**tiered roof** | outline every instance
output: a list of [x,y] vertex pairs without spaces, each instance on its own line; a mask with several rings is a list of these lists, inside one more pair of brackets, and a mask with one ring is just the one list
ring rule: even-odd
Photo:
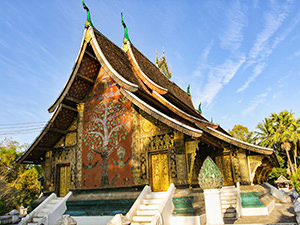
[[190,95],[185,92],[173,82],[166,77],[163,73],[128,40],[126,40],[128,49],[126,52],[117,46],[92,26],[87,26],[84,32],[82,43],[72,72],[63,90],[55,102],[48,110],[53,115],[41,133],[29,148],[18,160],[20,163],[39,163],[44,156],[45,152],[51,150],[58,141],[65,135],[77,116],[76,104],[83,102],[94,84],[101,66],[117,84],[120,88],[120,92],[134,104],[158,120],[179,131],[194,138],[202,138],[217,146],[221,143],[226,143],[243,149],[262,154],[269,155],[275,166],[278,163],[275,157],[272,149],[260,147],[232,138],[229,134],[218,125],[207,120],[194,108]]

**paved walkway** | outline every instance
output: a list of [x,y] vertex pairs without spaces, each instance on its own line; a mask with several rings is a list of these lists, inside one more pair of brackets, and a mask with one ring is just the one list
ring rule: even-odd
[[264,216],[245,216],[234,221],[225,221],[226,224],[282,224],[296,224],[296,221],[294,208],[292,203],[276,203],[276,204],[270,215]]

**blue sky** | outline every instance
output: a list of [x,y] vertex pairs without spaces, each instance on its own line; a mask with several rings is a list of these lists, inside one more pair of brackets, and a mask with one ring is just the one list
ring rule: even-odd
[[[168,63],[171,67],[173,81],[185,90],[190,83],[192,99],[196,108],[202,102],[203,115],[208,119],[220,124],[226,130],[230,129],[237,123],[245,126],[254,131],[259,122],[274,112],[278,113],[283,110],[293,110],[297,119],[300,115],[300,87],[300,1],[228,1],[147,1],[131,0],[127,1],[87,0],[85,2],[90,9],[92,21],[95,27],[117,45],[122,46],[123,30],[120,20],[120,13],[124,12],[124,18],[127,25],[131,42],[151,60],[155,62],[155,50],[161,56],[163,48]],[[51,116],[46,110],[57,98],[72,70],[81,42],[86,16],[80,0],[25,1],[17,0],[13,1],[2,1],[0,8],[0,85],[0,140],[7,136],[23,143],[31,143],[39,133],[41,127]],[[25,122],[16,131],[9,127]],[[27,123],[38,122],[34,124]]]

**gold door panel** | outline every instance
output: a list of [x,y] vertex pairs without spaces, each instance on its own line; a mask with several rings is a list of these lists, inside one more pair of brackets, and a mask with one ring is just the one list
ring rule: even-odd
[[69,191],[70,183],[70,166],[60,166],[59,169],[59,196],[62,197],[66,195]]
[[152,169],[152,181],[153,191],[167,191],[169,187],[169,176],[168,161],[168,157],[167,153],[162,153],[164,154],[154,154],[150,156],[151,158],[150,163],[151,161]]

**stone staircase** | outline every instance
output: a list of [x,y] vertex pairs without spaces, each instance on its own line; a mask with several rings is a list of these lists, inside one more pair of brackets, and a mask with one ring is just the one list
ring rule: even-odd
[[139,225],[150,224],[153,220],[156,215],[160,215],[159,209],[162,203],[166,196],[166,192],[152,192],[148,194],[147,194],[140,205],[138,210],[136,211],[136,215],[134,215],[132,221],[131,225]]
[[233,186],[223,186],[221,190],[221,195],[222,211],[224,219],[233,219],[237,218],[236,212],[237,204],[237,197],[236,188]]
[[167,191],[163,192],[152,192],[150,186],[146,185],[126,215],[125,217],[120,214],[115,215],[112,219],[108,224],[115,224],[115,221],[119,221],[118,217],[121,217],[121,220],[127,223],[128,221],[132,225],[164,225],[170,225],[170,218],[174,208],[172,197],[175,191],[175,184],[171,183]]
[[52,194],[43,202],[29,214],[24,218],[23,218],[19,224],[20,225],[38,225],[42,224],[47,225],[54,225],[55,223],[62,215],[66,210],[66,202],[71,195],[73,193],[69,192],[65,197],[57,197],[56,194]]

